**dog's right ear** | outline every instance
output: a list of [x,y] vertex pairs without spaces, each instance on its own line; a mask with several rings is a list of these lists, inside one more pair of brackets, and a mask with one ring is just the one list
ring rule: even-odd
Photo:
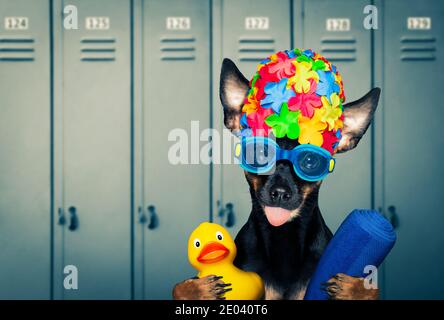
[[224,58],[222,65],[220,79],[220,99],[223,106],[224,114],[224,125],[233,132],[240,130],[240,122],[241,112],[244,102],[249,90],[249,82],[230,59]]
[[344,126],[342,130],[342,137],[338,144],[337,151],[339,153],[345,152],[354,148],[355,148],[368,128],[370,124],[378,104],[381,88],[373,88],[363,97],[353,102],[344,105]]

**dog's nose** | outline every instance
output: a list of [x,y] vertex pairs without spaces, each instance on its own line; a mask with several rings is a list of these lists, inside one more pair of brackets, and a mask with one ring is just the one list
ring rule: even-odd
[[271,200],[275,203],[283,202],[287,202],[291,199],[292,195],[290,189],[284,187],[278,186],[280,187],[276,187],[271,190],[270,193]]

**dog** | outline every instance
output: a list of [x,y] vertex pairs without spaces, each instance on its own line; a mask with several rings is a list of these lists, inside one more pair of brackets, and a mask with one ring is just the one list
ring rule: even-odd
[[[260,175],[244,171],[249,185],[252,203],[252,210],[247,222],[242,228],[235,239],[237,254],[234,264],[243,270],[257,272],[262,278],[265,285],[265,299],[303,299],[309,281],[324,250],[332,237],[332,233],[327,226],[318,207],[318,196],[322,181],[310,182],[303,180],[296,175],[291,162],[285,160],[276,162],[275,171],[269,175]],[[220,98],[223,106],[225,127],[234,132],[239,131],[243,104],[249,90],[249,82],[230,59],[224,59],[222,66],[220,80]],[[337,147],[338,154],[355,148],[371,123],[380,95],[380,88],[375,88],[358,100],[344,105],[344,125],[341,139]],[[216,275],[198,279],[189,279],[176,285],[173,291],[173,299],[223,299],[223,294],[231,287]],[[338,273],[325,283],[325,289],[331,299],[345,300],[350,299],[362,300],[367,299],[377,299],[379,295],[378,289],[364,289],[364,279]],[[266,213],[267,208],[281,208],[292,211],[289,218],[283,225],[276,227],[271,224]],[[280,148],[289,150],[294,148],[299,144],[297,140],[285,138],[275,139]]]

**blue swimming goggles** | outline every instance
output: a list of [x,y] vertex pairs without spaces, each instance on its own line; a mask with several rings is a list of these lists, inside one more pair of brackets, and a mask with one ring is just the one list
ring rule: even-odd
[[335,160],[328,151],[315,145],[307,144],[299,145],[291,150],[281,149],[275,141],[265,137],[256,136],[252,137],[242,137],[241,142],[236,145],[235,150],[235,156],[239,159],[241,167],[248,172],[259,174],[265,174],[270,173],[275,166],[276,161],[281,160],[289,160],[292,164],[297,175],[302,179],[308,181],[318,181],[323,179],[328,173],[332,172],[335,166]]

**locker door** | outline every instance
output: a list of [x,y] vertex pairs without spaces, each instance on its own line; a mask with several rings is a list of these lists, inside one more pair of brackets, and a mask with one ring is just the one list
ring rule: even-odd
[[[215,39],[214,80],[214,126],[220,133],[224,127],[222,107],[219,100],[219,83],[220,69],[223,58],[229,58],[234,61],[246,78],[251,79],[256,71],[257,64],[265,58],[277,51],[290,49],[290,18],[291,14],[290,1],[281,1],[278,6],[275,2],[263,0],[225,0],[214,2],[214,29],[216,33]],[[240,229],[246,222],[251,211],[251,200],[248,186],[243,171],[239,166],[234,164],[230,165],[216,165],[214,172],[214,188],[216,204],[214,210],[214,222],[229,226],[231,222],[235,223],[229,230],[234,238]],[[222,150],[221,155],[225,151],[230,157],[230,150]],[[230,222],[229,214],[234,219]]]
[[418,1],[385,1],[384,6],[384,80],[383,99],[384,121],[384,171],[385,211],[397,224],[398,240],[386,263],[386,297],[390,299],[444,299],[443,284],[444,259],[442,252],[444,241],[444,225],[442,200],[443,196],[442,178],[444,174],[442,163],[444,144],[442,134],[444,111],[442,107],[441,90],[440,86],[444,81],[443,73],[444,67],[442,38],[444,27],[442,20],[444,9],[441,1],[436,0]]
[[[346,103],[358,99],[370,90],[371,84],[371,31],[363,28],[363,8],[370,3],[366,0],[351,1],[345,0],[309,0],[295,3],[295,47],[310,48],[323,55],[337,67],[342,76],[346,98]],[[347,215],[355,208],[371,208],[371,180],[371,129],[369,129],[356,148],[348,153],[337,155],[337,165],[334,173],[326,178],[321,189],[319,197],[319,205],[328,226],[334,232]]]
[[[58,0],[55,10],[56,32],[55,39],[55,90],[56,94],[55,135],[56,192],[54,217],[55,223],[55,293],[57,298],[74,299],[129,299],[131,295],[131,140],[130,117],[131,113],[130,34],[130,1],[112,0],[100,0],[86,1],[77,0],[64,3]],[[78,30],[63,29],[63,5],[75,5],[78,12]],[[63,269],[68,265],[74,265],[78,271],[78,289],[65,289]]]
[[49,0],[40,0],[31,2],[22,0],[1,0],[0,5],[0,255],[0,299],[50,299],[50,106]]
[[[135,212],[136,216],[136,294],[137,298],[156,299],[170,299],[174,284],[197,274],[188,263],[187,254],[187,237],[200,222],[208,221],[210,189],[210,166],[204,163],[196,164],[172,164],[169,159],[169,150],[176,142],[173,130],[178,129],[186,134],[185,140],[188,162],[195,156],[193,144],[199,145],[199,132],[210,127],[210,108],[210,24],[209,0],[176,0],[167,2],[160,0],[137,1],[136,14],[136,87],[138,91],[135,114],[136,162],[135,184],[136,204]],[[193,130],[197,135],[191,135],[191,121],[198,122],[199,129]],[[201,148],[209,141],[200,141]]]

